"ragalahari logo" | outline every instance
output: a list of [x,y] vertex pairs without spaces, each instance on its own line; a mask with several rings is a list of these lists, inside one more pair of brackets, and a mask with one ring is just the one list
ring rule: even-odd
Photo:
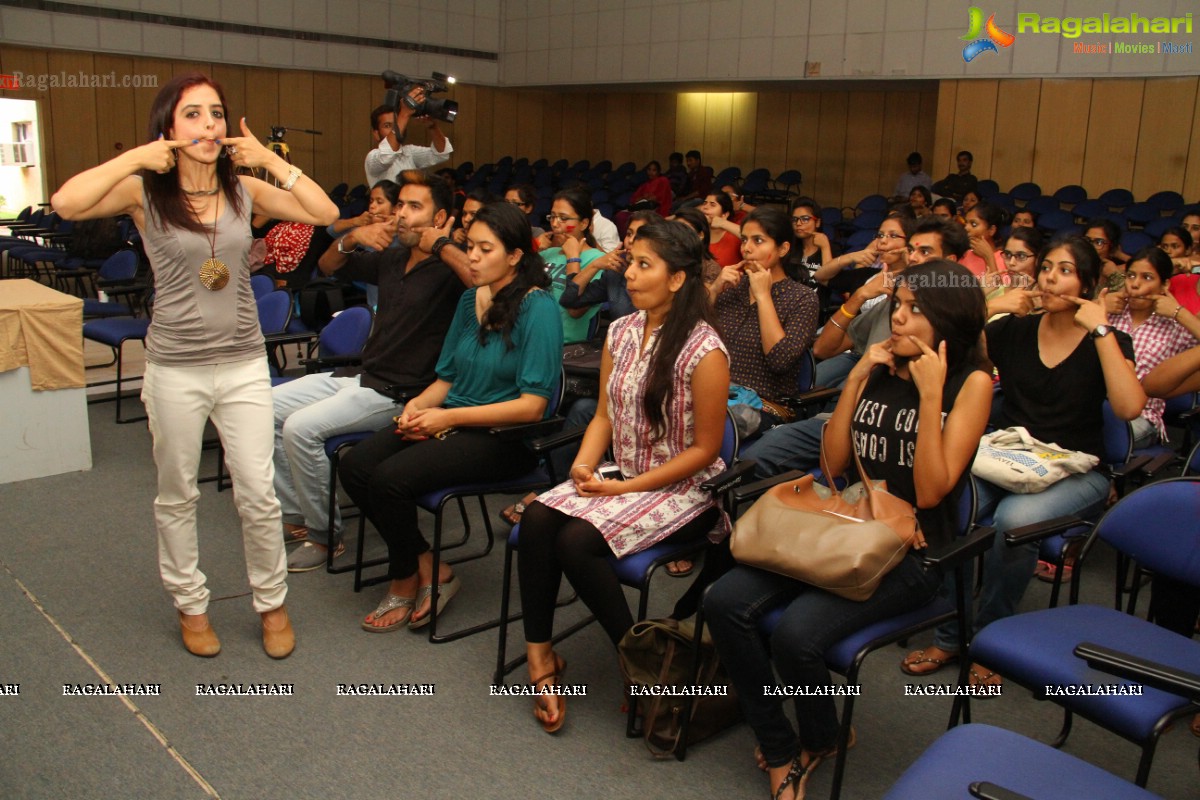
[[[968,63],[985,51],[998,52],[998,46],[1007,48],[1013,44],[1015,37],[996,26],[994,13],[989,16],[984,26],[982,9],[976,7],[969,7],[969,31],[959,39],[970,42],[963,49],[964,61]],[[986,36],[981,39],[981,32],[986,32]]]

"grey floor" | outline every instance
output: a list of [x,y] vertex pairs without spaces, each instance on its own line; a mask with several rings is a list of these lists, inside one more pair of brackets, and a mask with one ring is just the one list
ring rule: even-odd
[[[215,660],[196,659],[182,649],[172,608],[158,581],[151,509],[155,480],[145,425],[114,425],[110,403],[90,407],[94,470],[0,486],[0,684],[20,683],[19,696],[0,696],[0,798],[229,798],[434,797],[547,798],[601,796],[607,799],[763,797],[767,784],[753,764],[753,737],[742,725],[694,748],[685,763],[652,761],[640,741],[624,739],[620,680],[614,657],[596,625],[559,646],[569,663],[568,683],[587,685],[588,697],[570,699],[565,729],[554,738],[544,734],[531,717],[529,699],[488,696],[496,645],[495,631],[437,647],[409,631],[373,636],[360,630],[357,621],[377,603],[382,586],[355,595],[349,575],[304,574],[291,577],[288,604],[298,632],[298,650],[287,660],[273,663],[261,650],[257,618],[250,608],[236,516],[229,494],[204,485],[200,507],[202,564],[216,598],[210,610],[225,649]],[[856,716],[858,745],[851,753],[844,798],[877,798],[946,725],[949,699],[904,697],[905,678],[895,666],[903,651],[891,648],[868,659]],[[1166,798],[1198,797],[1197,741],[1179,724],[1160,746],[1149,788]],[[469,624],[495,615],[503,555],[497,552],[458,568],[465,587],[443,618],[448,625]],[[975,703],[975,718],[1046,740],[1058,729],[1058,712],[1012,686],[1002,698]],[[1129,778],[1136,768],[1136,747],[1081,721],[1066,750]],[[338,682],[434,683],[432,698],[337,697]],[[63,697],[63,684],[107,681],[163,684],[160,697]],[[196,683],[294,683],[295,696],[251,698],[196,697]],[[684,582],[657,577],[652,615],[664,615]],[[1102,568],[1084,586],[1095,602],[1106,603],[1111,570]],[[813,776],[810,797],[826,795],[832,769],[824,766]],[[1025,602],[1031,608],[1045,605],[1048,586],[1035,582]],[[578,604],[559,613],[565,624],[583,614]]]

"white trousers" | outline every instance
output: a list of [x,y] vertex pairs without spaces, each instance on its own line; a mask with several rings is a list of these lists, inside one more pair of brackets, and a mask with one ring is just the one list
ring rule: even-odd
[[286,594],[286,563],[280,507],[273,488],[273,404],[267,361],[264,357],[197,368],[146,364],[142,393],[153,441],[153,452],[157,470],[158,493],[154,504],[160,571],[164,587],[172,595],[176,608],[189,615],[206,613],[210,593],[198,565],[197,505],[199,497],[197,478],[205,421],[211,416],[223,443],[233,485],[234,502],[241,519],[244,550],[255,611],[266,612],[283,605]]

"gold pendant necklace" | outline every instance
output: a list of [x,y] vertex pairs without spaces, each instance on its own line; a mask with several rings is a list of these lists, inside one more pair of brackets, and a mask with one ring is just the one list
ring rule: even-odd
[[199,272],[199,280],[204,287],[211,291],[218,291],[222,289],[228,284],[231,274],[227,265],[215,256],[215,244],[217,236],[217,224],[219,217],[219,197],[214,203],[214,219],[212,235],[210,241],[210,257],[201,266]]

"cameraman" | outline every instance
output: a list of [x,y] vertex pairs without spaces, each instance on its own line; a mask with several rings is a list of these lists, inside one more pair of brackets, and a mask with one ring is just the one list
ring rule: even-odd
[[[429,117],[422,117],[427,121],[433,146],[402,145],[408,123],[413,118],[414,112],[406,103],[400,103],[398,112],[387,106],[380,106],[373,110],[371,117],[373,139],[377,146],[368,153],[365,162],[367,186],[372,187],[381,179],[393,179],[403,171],[413,169],[426,169],[447,160],[454,149],[440,127],[437,120]],[[426,100],[424,87],[416,86],[408,94],[419,107]]]

